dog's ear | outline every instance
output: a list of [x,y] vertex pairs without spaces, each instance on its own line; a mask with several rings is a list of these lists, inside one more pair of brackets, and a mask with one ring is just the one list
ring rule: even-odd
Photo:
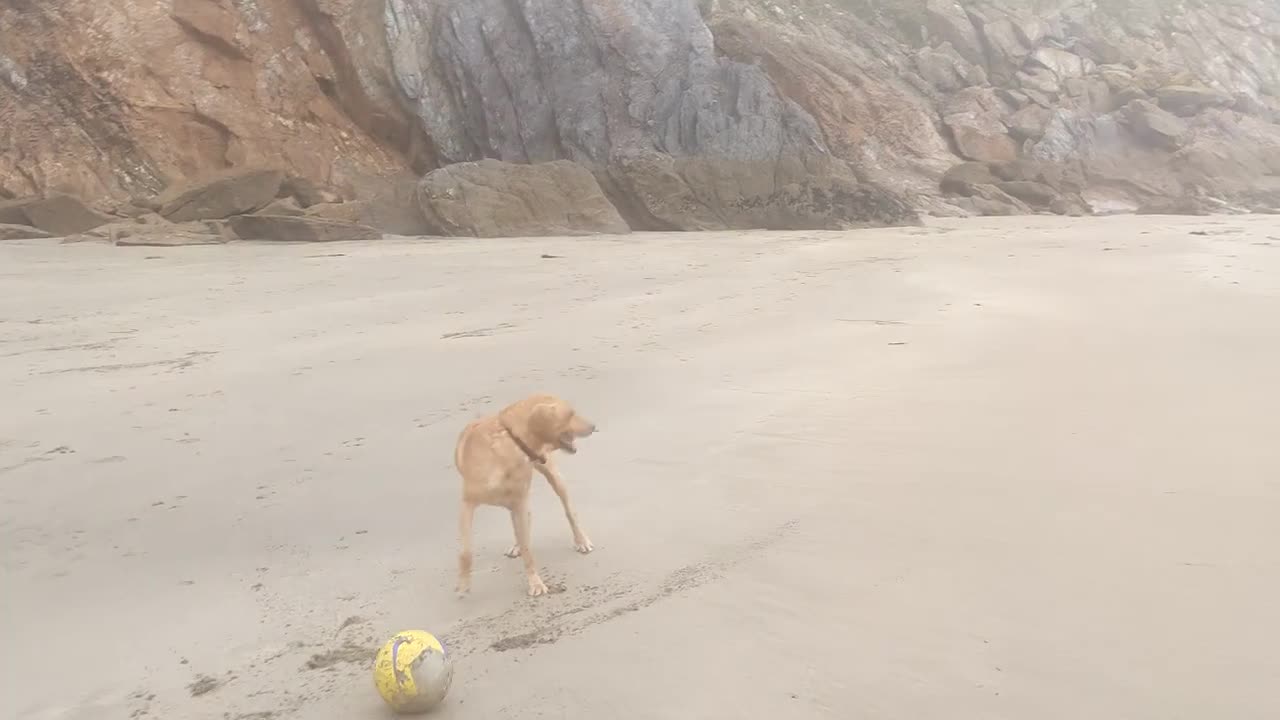
[[560,425],[562,424],[561,413],[555,405],[548,403],[541,403],[534,407],[525,419],[528,435],[540,442],[555,443],[561,430]]

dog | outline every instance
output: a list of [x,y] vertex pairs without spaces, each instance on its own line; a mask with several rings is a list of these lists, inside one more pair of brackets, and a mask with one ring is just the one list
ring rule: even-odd
[[505,555],[522,559],[530,596],[541,596],[549,591],[540,577],[530,544],[531,524],[529,498],[533,471],[545,478],[559,498],[572,533],[575,550],[585,554],[594,550],[591,542],[579,523],[566,486],[549,455],[556,450],[576,454],[575,440],[594,434],[596,426],[575,411],[569,403],[553,395],[537,394],[513,403],[494,415],[471,422],[461,431],[455,450],[455,465],[462,478],[462,496],[459,530],[460,547],[457,592],[461,596],[470,591],[472,564],[472,525],[476,508],[481,505],[504,507],[510,512],[516,542]]

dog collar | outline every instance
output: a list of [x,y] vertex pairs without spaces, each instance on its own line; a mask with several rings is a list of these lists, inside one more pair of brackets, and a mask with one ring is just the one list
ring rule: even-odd
[[504,423],[500,423],[502,427],[512,439],[522,452],[532,461],[538,464],[546,464],[546,458],[532,450],[523,440]]

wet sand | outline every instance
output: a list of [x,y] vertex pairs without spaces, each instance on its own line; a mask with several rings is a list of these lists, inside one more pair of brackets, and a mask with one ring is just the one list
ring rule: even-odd
[[[838,233],[729,233],[578,239],[387,241],[380,244],[127,248],[28,241],[0,243],[0,546],[4,547],[1,707],[22,719],[346,720],[390,717],[373,690],[366,658],[394,630],[419,627],[439,633],[456,657],[456,682],[439,718],[1038,718],[1277,718],[1280,620],[1280,217],[941,220],[927,227]],[[565,395],[602,428],[561,464],[597,552],[578,557],[550,488],[535,488],[534,539],[545,578],[560,592],[535,601],[524,597],[519,563],[502,557],[512,531],[502,511],[477,516],[477,576],[469,599],[453,597],[457,480],[450,461],[456,432],[471,418],[538,389]]]

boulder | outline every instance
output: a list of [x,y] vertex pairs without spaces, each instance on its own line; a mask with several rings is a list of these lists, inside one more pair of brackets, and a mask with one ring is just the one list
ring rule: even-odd
[[455,164],[427,173],[418,185],[418,198],[422,211],[430,223],[442,229],[446,234],[479,237],[570,235],[630,232],[629,227],[606,197],[590,171],[571,161],[555,161],[530,165],[514,164],[493,160]]
[[42,239],[55,237],[53,234],[28,225],[0,223],[0,241],[8,240],[31,239]]
[[1019,67],[1021,67],[1029,51],[1029,46],[1034,46],[1034,42],[1028,43],[1011,18],[999,18],[982,24],[982,37],[991,63],[991,76],[999,82],[1008,82]]
[[87,242],[104,242],[116,245],[155,246],[171,246],[213,244],[220,244],[235,238],[220,225],[221,221],[197,221],[178,224],[167,222],[149,223],[133,221],[110,223],[84,232],[67,236],[63,241],[68,243]]
[[1080,195],[1072,194],[1061,194],[1054,198],[1048,206],[1048,210],[1054,214],[1076,217],[1088,215],[1092,214],[1088,205]]
[[32,202],[36,199],[19,199],[17,200],[0,200],[0,224],[25,225],[31,226],[25,211],[25,207],[26,203]]
[[1208,108],[1230,106],[1233,101],[1229,95],[1209,88],[1180,85],[1172,85],[1159,88],[1155,94],[1160,107],[1182,117],[1188,117],[1193,116]]
[[614,194],[629,203],[625,208],[636,229],[697,231],[726,229],[728,225],[711,202],[697,195],[683,174],[686,163],[679,163],[672,156],[654,151],[617,152],[608,167],[609,186],[615,189]]
[[1043,137],[1045,128],[1048,124],[1052,112],[1047,108],[1037,104],[1029,104],[1017,111],[1009,118],[1008,127],[1010,135],[1018,140],[1038,140]]
[[306,178],[295,175],[289,175],[284,178],[279,189],[279,198],[291,198],[297,202],[300,207],[305,208],[318,204],[338,201],[339,199],[334,193],[323,190],[314,182]]
[[1049,97],[1053,97],[1063,92],[1062,81],[1052,70],[1039,66],[1033,66],[1025,70],[1017,72],[1015,76],[1015,83],[1025,91],[1034,91]]
[[127,218],[135,218],[150,214],[154,214],[158,207],[150,207],[148,203],[130,201],[117,204],[112,211],[114,215]]
[[[157,225],[172,225],[173,223],[156,213],[152,212],[147,212],[132,218],[133,222],[138,224]],[[217,222],[215,221],[204,221],[207,222]]]
[[1008,110],[995,92],[989,88],[968,88],[948,98],[943,108],[943,123],[950,131],[961,156],[971,160],[986,162],[996,162],[1014,159],[1018,154],[1018,147],[1001,118]]
[[305,213],[308,216],[338,221],[360,224],[370,224],[366,220],[369,214],[368,202],[356,200],[347,202],[319,203],[306,208]]
[[201,245],[214,245],[226,243],[227,238],[219,234],[196,231],[182,227],[168,228],[148,226],[144,230],[117,234],[114,240],[114,245],[125,247],[133,246],[148,247],[171,247]]
[[918,73],[936,89],[943,92],[951,92],[967,86],[985,84],[987,80],[986,74],[981,68],[966,61],[951,47],[950,43],[944,43],[936,48],[921,48],[915,55],[914,62]]
[[873,183],[860,183],[840,163],[790,157],[776,164],[711,157],[673,157],[651,152],[635,152],[615,157],[609,176],[626,197],[636,199],[631,212],[643,218],[646,228],[689,230],[739,229],[831,229],[919,223],[917,214],[903,199]]
[[253,212],[265,206],[277,197],[284,175],[280,170],[257,168],[236,168],[197,180],[173,184],[157,197],[161,215],[174,222],[227,218],[236,215]]
[[1154,146],[1171,150],[1177,150],[1188,133],[1188,125],[1175,115],[1146,100],[1133,100],[1123,107],[1121,115],[1131,131],[1142,140]]
[[1147,215],[1179,215],[1202,216],[1211,214],[1208,205],[1199,198],[1192,196],[1182,196],[1166,198],[1153,198],[1141,204],[1136,210],[1136,214]]
[[360,194],[359,206],[350,202],[344,203],[349,211],[357,207],[361,208],[361,214],[350,221],[379,229],[383,233],[406,236],[440,235],[440,231],[428,220],[419,204],[418,193],[419,177],[409,172],[401,172],[378,178],[365,183]]
[[964,59],[976,65],[985,66],[987,61],[984,44],[966,10],[961,3],[951,0],[926,0],[924,11],[924,27],[931,39],[935,38],[940,42],[949,42]]
[[958,164],[947,170],[940,180],[940,187],[944,193],[966,196],[975,195],[975,186],[992,186],[998,181],[985,163],[971,161]]
[[304,210],[293,196],[286,196],[286,197],[275,199],[259,210],[254,213],[261,215],[284,215],[301,216],[306,214]]
[[966,198],[975,211],[982,215],[995,216],[1002,216],[1024,214],[1030,213],[1032,209],[1020,200],[1004,192],[994,185],[988,184],[972,185],[970,197]]
[[1077,162],[1067,161],[1055,163],[1048,163],[1025,157],[1010,161],[991,164],[990,169],[993,174],[1002,181],[1029,181],[1046,185],[1060,192],[1078,192],[1083,188],[1085,180]]
[[1060,80],[1065,80],[1069,78],[1082,78],[1094,71],[1095,67],[1094,62],[1066,50],[1050,47],[1041,47],[1031,54],[1031,58],[1040,66],[1050,71]]
[[1022,201],[1033,208],[1048,209],[1060,198],[1059,193],[1048,185],[1038,182],[1023,180],[1004,181],[997,184],[998,188],[1009,195]]
[[315,217],[304,217],[288,215],[242,215],[231,218],[228,222],[232,230],[239,239],[286,242],[320,242],[377,240],[382,238],[382,233],[378,230],[367,226]]
[[109,215],[94,210],[77,198],[64,194],[55,193],[43,198],[27,198],[0,202],[0,223],[26,225],[38,228],[56,236],[63,236],[83,232],[110,222],[114,219]]

